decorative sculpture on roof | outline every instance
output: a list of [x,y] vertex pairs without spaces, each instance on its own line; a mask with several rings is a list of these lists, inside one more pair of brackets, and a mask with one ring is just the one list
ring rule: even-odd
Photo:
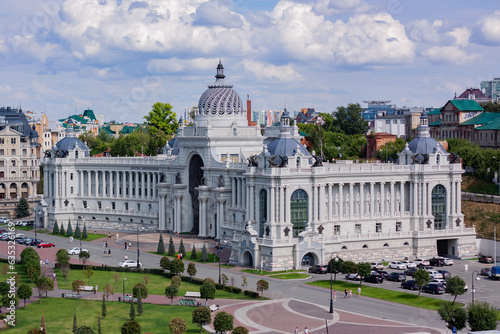
[[218,178],[218,187],[222,187],[224,186],[224,182],[223,177],[221,174]]
[[450,153],[450,163],[460,163],[460,157],[459,155],[454,153]]
[[161,175],[160,173],[160,182],[164,182],[165,176],[166,175],[162,173]]
[[200,180],[200,186],[205,186],[206,179],[203,175]]
[[177,184],[181,184],[181,179],[180,172],[177,172],[175,176],[175,183]]
[[51,157],[51,151],[49,150],[45,150],[44,152],[44,156],[48,158]]
[[283,167],[287,166],[288,162],[288,157],[284,157],[280,155],[273,155],[275,156],[271,156],[268,160],[271,167]]
[[427,154],[418,153],[412,156],[412,160],[414,164],[428,164],[429,162],[429,155]]
[[256,155],[252,155],[247,159],[248,161],[248,166],[253,167],[258,167],[258,156]]
[[314,162],[312,166],[312,167],[316,167],[323,166],[322,161],[323,163],[322,159],[323,160],[322,158],[316,155],[312,155],[313,159],[314,157]]
[[63,157],[67,156],[68,152],[69,151],[58,149],[57,148],[54,152],[56,158],[65,158]]

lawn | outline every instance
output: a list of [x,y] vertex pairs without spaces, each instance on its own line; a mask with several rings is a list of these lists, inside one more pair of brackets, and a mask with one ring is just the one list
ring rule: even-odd
[[[206,261],[202,261],[200,260],[201,250],[196,252],[197,254],[197,259],[191,259],[191,256],[192,252],[186,252],[186,256],[184,256],[182,260],[186,262],[209,263],[213,263],[218,262],[218,257],[212,253],[208,252],[208,258],[210,258]],[[166,251],[163,255],[156,253],[158,252],[148,252],[148,253],[162,256],[166,256],[171,259],[177,258],[177,255],[173,256],[169,256]]]
[[[85,325],[90,326],[97,334],[97,318],[98,314],[101,310],[102,301],[76,300],[53,298],[44,298],[41,305],[37,302],[28,305],[26,311],[22,308],[16,310],[16,318],[18,322],[15,328],[7,330],[6,333],[24,333],[33,328],[40,328],[41,316],[43,310],[45,318],[45,321],[48,333],[71,333],[73,321],[73,312],[76,311],[77,321],[79,326]],[[200,333],[200,327],[196,324],[192,324],[192,311],[196,308],[187,306],[176,306],[149,304],[144,303],[143,305],[144,313],[136,318],[142,328],[142,333],[163,333],[168,332],[168,324],[174,318],[178,317],[182,318],[186,321],[188,329],[187,333]],[[107,312],[107,317],[101,320],[101,324],[102,332],[108,334],[121,333],[120,329],[124,322],[128,320],[130,305],[129,303],[112,302],[106,302]]]
[[310,277],[310,275],[302,273],[289,273],[287,274],[281,274],[269,275],[269,277],[280,279],[306,279]]
[[[89,242],[94,240],[103,238],[107,238],[107,234],[100,234],[88,233],[86,239],[81,239],[84,241],[85,241]],[[52,232],[48,232],[47,234],[64,238],[68,238],[69,240],[69,236],[57,234],[53,234]],[[80,239],[75,238],[75,241]]]
[[[410,293],[408,292],[396,291],[370,286],[362,285],[362,296],[365,296],[411,306],[433,310],[439,309],[443,303],[443,300],[438,299],[425,296],[424,292],[418,299],[418,292]],[[344,289],[351,289],[356,296],[359,283],[349,283],[337,280],[333,282],[333,289],[338,291],[337,295],[340,297],[343,293]],[[308,283],[308,284],[325,288],[330,289],[330,280],[325,281],[319,281]],[[451,295],[448,301],[452,301],[453,297]],[[461,305],[463,304],[457,303],[455,303]]]
[[252,274],[265,276],[270,275],[288,273],[293,273],[297,272],[300,273],[304,273],[304,270],[297,270],[277,271],[271,271],[252,269],[244,269],[240,271],[247,273]]
[[[131,293],[134,285],[138,283],[144,283],[144,276],[149,276],[148,289],[148,294],[153,295],[164,295],[166,287],[171,284],[171,279],[160,275],[129,272],[115,272],[94,270],[94,273],[90,280],[90,285],[94,286],[98,285],[100,293],[109,282],[114,286],[115,293],[123,294],[123,279],[126,278],[125,285],[125,293]],[[60,289],[72,290],[71,283],[78,278],[88,284],[89,280],[84,275],[82,270],[72,269],[69,274],[65,284],[61,272],[56,268],[56,274],[58,278],[58,285]],[[183,281],[179,289],[178,296],[184,296],[186,291],[199,291],[201,285]],[[216,290],[216,298],[231,298],[231,293],[223,290]],[[233,299],[252,299],[242,294],[233,294]],[[241,282],[235,282],[235,286],[239,286]],[[117,281],[114,277],[115,273],[118,274]]]

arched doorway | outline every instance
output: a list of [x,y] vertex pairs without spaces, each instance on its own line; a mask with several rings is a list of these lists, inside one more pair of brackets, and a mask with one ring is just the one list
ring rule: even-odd
[[313,253],[306,253],[303,257],[301,263],[301,264],[303,267],[314,266],[315,264],[315,257]]
[[446,229],[446,190],[444,186],[440,185],[436,185],[433,189],[431,194],[432,202],[432,214],[434,217],[434,229],[437,230]]
[[252,255],[249,251],[245,251],[243,255],[242,264],[243,266],[247,266],[253,268],[253,259]]
[[202,158],[196,154],[191,159],[189,166],[189,193],[191,198],[191,202],[192,216],[193,217],[191,234],[199,235],[199,193],[196,188],[202,184],[203,172],[202,167],[204,166]]

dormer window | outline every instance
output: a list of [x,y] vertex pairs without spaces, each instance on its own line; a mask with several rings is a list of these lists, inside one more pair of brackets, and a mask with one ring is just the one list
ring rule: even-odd
[[75,152],[75,158],[78,158],[79,153],[77,149]]
[[440,164],[440,156],[441,155],[437,154],[436,159],[436,163],[439,164]]
[[299,168],[300,168],[301,163],[301,159],[302,158],[298,157],[296,159],[296,167]]

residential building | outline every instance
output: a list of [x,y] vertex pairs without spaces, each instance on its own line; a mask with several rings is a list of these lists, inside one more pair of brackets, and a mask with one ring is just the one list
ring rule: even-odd
[[491,98],[487,97],[480,89],[476,88],[467,88],[464,92],[457,97],[456,94],[454,100],[473,100],[479,103],[491,102]]
[[460,132],[459,125],[483,112],[485,110],[474,100],[449,100],[441,109],[434,109],[431,113],[433,122],[429,124],[431,129],[430,132],[433,137],[440,139],[460,138]]
[[487,98],[488,98],[493,102],[500,102],[500,78],[494,78],[493,80],[487,81],[481,81],[480,88],[481,86],[481,90]]

